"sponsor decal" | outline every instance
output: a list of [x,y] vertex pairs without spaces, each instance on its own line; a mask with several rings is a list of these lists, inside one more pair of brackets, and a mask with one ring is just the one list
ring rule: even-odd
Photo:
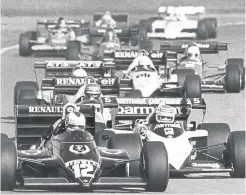
[[125,114],[123,115],[132,114],[138,114],[142,115],[145,114],[143,115],[147,114],[147,115],[153,112],[156,109],[153,107],[132,107],[128,106],[130,107],[119,107],[118,110],[118,114]]
[[[185,101],[184,103],[182,98],[118,98],[118,103],[121,104],[128,104],[145,105],[157,105],[161,102],[165,102],[165,104],[174,105],[180,105],[185,103],[191,105],[191,100],[189,99],[185,99],[186,102]],[[199,101],[199,98],[198,99]],[[197,104],[197,101],[196,102]]]
[[50,106],[31,106],[27,109],[29,109],[29,113],[62,113],[63,109],[63,107],[62,106],[58,107]]
[[149,53],[150,52],[142,51],[115,51],[115,58],[136,58],[138,56],[149,56],[149,57],[154,59],[158,58],[156,59],[160,59],[162,58],[164,53],[159,51],[153,51]]
[[84,67],[101,67],[99,66],[103,63],[100,61],[83,61],[75,62],[59,61],[48,61],[47,65],[45,66],[48,68],[59,68],[74,67],[78,66],[83,68]]
[[90,148],[86,145],[73,145],[75,144],[71,145],[69,148],[69,151],[75,154],[80,155],[85,154],[89,152],[90,152]]
[[82,159],[78,160],[75,160],[66,162],[65,165],[68,168],[74,173],[76,179],[77,178],[83,177],[83,182],[86,183],[90,182],[91,179],[95,177],[95,172],[99,165],[97,162],[91,160],[87,160]]
[[[128,106],[124,107],[120,106],[119,108],[118,106],[118,113],[116,114],[123,115],[132,115],[132,114],[136,115],[140,114],[138,115],[147,115],[155,111],[156,107],[157,106],[143,106],[139,107],[135,106]],[[189,114],[189,111],[188,113],[184,113],[183,109],[179,107],[177,108],[176,109],[176,114],[180,115]]]
[[62,85],[62,86],[64,85],[79,86],[84,85],[85,83],[85,78],[74,78],[71,77],[67,78],[56,78],[56,84],[57,86]]
[[181,125],[178,123],[174,124],[158,124],[154,127],[157,128],[173,128],[171,127],[176,128],[181,128]]
[[[205,44],[199,43],[194,43],[200,48],[208,48],[211,46],[209,44],[203,43]],[[182,44],[181,48],[182,46],[182,48],[186,48],[190,45],[188,44]]]
[[216,168],[220,168],[221,166],[217,163],[192,163],[192,166],[197,167],[207,167]]
[[[86,79],[84,78],[77,78],[70,77],[66,78],[56,78],[56,86],[81,86],[85,84]],[[95,79],[99,85],[112,85],[115,83],[115,79],[117,78],[104,78],[100,79],[96,78]],[[90,83],[90,79],[89,78],[88,83]]]

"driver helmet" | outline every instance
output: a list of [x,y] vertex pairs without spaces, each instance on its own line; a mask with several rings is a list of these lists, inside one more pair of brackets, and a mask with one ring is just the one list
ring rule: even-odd
[[110,12],[108,11],[106,11],[102,17],[103,20],[107,22],[113,19],[112,18],[112,17]]
[[92,101],[93,100],[99,99],[101,95],[101,89],[99,85],[95,83],[89,83],[91,84],[87,84],[85,88],[84,95],[85,93],[85,99]]
[[185,54],[188,60],[195,61],[201,61],[200,52],[200,50],[198,46],[194,44],[190,46],[188,46],[188,48],[186,50]]
[[71,76],[74,77],[87,77],[88,76],[85,70],[81,68],[77,69],[76,69],[72,72]]
[[60,17],[58,20],[57,25],[58,28],[66,28],[66,22],[64,18]]
[[85,127],[85,123],[86,123],[85,117],[82,113],[78,112],[71,112],[68,114],[67,115],[65,119],[65,124],[66,130],[71,131],[79,130],[80,131],[84,131]]
[[147,56],[139,56],[138,59],[139,57],[138,62],[138,66],[136,66],[136,71],[148,71],[152,70],[153,64],[153,63],[149,57]]
[[165,102],[160,102],[156,110],[156,121],[159,123],[170,124],[174,123],[175,118],[176,110],[175,108],[165,104]]

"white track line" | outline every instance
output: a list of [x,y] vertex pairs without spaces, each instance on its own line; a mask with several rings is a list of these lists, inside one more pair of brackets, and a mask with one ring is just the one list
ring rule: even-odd
[[[221,27],[228,26],[232,26],[245,25],[245,22],[244,21],[240,21],[238,22],[227,22],[219,24],[218,26],[223,26]],[[18,45],[14,45],[12,46],[6,47],[1,49],[0,54],[1,55],[6,52],[14,49],[18,49]]]
[[1,49],[0,54],[1,55],[6,52],[14,49],[18,49],[19,45],[14,45],[12,46],[6,47]]

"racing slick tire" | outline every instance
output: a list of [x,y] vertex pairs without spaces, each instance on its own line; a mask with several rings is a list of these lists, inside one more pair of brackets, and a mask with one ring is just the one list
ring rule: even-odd
[[185,94],[186,97],[189,98],[201,98],[201,92],[202,94],[201,85],[201,79],[199,75],[187,75],[186,78],[184,86]]
[[213,39],[217,37],[217,22],[216,18],[205,18],[202,20],[198,21],[197,34],[197,38],[200,39],[206,39],[211,38]]
[[[202,129],[207,130],[208,134],[208,136],[207,137],[197,138],[195,148],[207,147],[215,145],[220,145],[223,147],[214,146],[216,147],[215,149],[207,150],[205,153],[209,155],[218,159],[222,160],[223,158],[222,153],[223,155],[223,150],[225,149],[222,145],[227,142],[227,140],[230,134],[230,128],[228,124],[224,123],[203,123],[198,125],[197,129]],[[197,153],[196,161],[197,160],[205,160],[210,159],[211,161],[211,158],[199,153]]]
[[227,63],[226,61],[227,66],[233,66],[238,65],[240,70],[241,82],[241,90],[244,90],[245,88],[245,70],[244,63],[244,59],[240,58],[231,58],[227,59]]
[[7,135],[8,134],[1,133],[1,143],[2,143],[7,140],[8,142],[9,139]]
[[80,45],[79,42],[75,41],[68,41],[67,47],[67,51],[66,60],[72,61],[76,61],[79,60],[80,49]]
[[5,139],[5,141],[1,143],[1,185],[1,191],[11,191],[15,188],[16,180],[17,161],[17,151],[14,142],[10,141],[9,139]]
[[147,182],[146,191],[155,192],[162,192],[166,190],[168,184],[169,178],[169,167],[168,156],[167,151],[165,145],[161,142],[144,142],[141,157],[141,165],[143,177],[146,181]]
[[36,95],[38,91],[38,86],[37,82],[31,81],[20,81],[16,83],[14,89],[14,105],[37,105],[38,103]]
[[[130,161],[131,160],[140,159],[142,147],[142,141],[140,135],[136,133],[132,134],[116,134],[112,135],[108,141],[108,148],[111,149],[121,149],[125,150],[128,153]],[[140,162],[141,161],[137,160],[129,163],[129,176],[132,177],[139,177],[140,175]]]
[[176,69],[178,70],[174,70],[172,73],[172,74],[176,74],[177,76],[178,81],[179,85],[180,86],[184,86],[185,80],[186,80],[186,76],[191,75],[195,75],[195,71],[192,69]]
[[226,66],[225,84],[225,87],[228,93],[239,93],[241,89],[241,77],[239,65],[228,65],[230,66]]
[[234,169],[233,172],[230,172],[231,177],[236,178],[245,178],[245,131],[234,131],[233,133],[232,131],[228,139],[228,143],[230,152],[231,162],[233,166]]
[[36,40],[36,32],[25,32],[20,35],[19,42],[19,55],[22,56],[30,56],[32,53],[31,45],[32,47],[32,45],[30,41],[32,40]]

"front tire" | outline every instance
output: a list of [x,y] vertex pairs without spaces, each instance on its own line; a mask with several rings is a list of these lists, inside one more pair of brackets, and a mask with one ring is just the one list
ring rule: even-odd
[[1,145],[1,187],[1,191],[13,191],[14,187],[15,188],[16,183],[16,179],[17,161],[17,153],[16,148],[14,142],[13,142],[8,139],[3,139],[6,140],[2,142]]
[[143,151],[141,161],[142,159],[143,174],[146,181],[147,182],[146,191],[155,192],[162,192],[166,190],[169,180],[169,169],[168,156],[167,151],[165,145],[161,142],[145,142],[143,146]]
[[245,178],[245,131],[233,131],[235,132],[231,132],[231,133],[228,140],[229,148],[231,156],[231,162],[233,166],[234,170],[233,172],[230,172],[231,177],[234,178]]
[[239,93],[241,89],[241,80],[240,69],[238,65],[236,67],[236,65],[234,66],[230,65],[226,67],[225,85],[225,86],[228,93]]

